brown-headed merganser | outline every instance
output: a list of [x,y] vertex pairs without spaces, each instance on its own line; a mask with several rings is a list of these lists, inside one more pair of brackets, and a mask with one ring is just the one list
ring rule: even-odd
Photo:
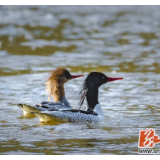
[[57,121],[62,122],[102,122],[105,120],[104,115],[102,111],[101,107],[98,101],[98,90],[101,85],[112,81],[123,79],[124,78],[114,78],[108,77],[102,73],[98,72],[91,72],[87,77],[84,82],[82,88],[82,89],[80,92],[80,100],[79,102],[80,106],[82,105],[86,97],[87,103],[87,107],[86,111],[82,110],[74,109],[70,109],[54,111],[44,111],[37,113],[38,112],[33,112],[39,119],[40,121],[47,122],[51,121],[53,122]]
[[47,102],[45,101],[39,104],[32,106],[25,104],[20,104],[22,103],[16,104],[23,110],[23,114],[28,114],[32,112],[51,110],[68,109],[72,109],[70,104],[67,100],[65,96],[64,84],[70,80],[76,78],[84,76],[85,75],[71,75],[69,71],[67,69],[63,68],[59,68],[57,69],[52,71],[50,76],[47,80],[46,85],[46,90],[47,90],[49,94],[49,99],[48,97],[49,101],[52,96],[54,98],[54,102]]

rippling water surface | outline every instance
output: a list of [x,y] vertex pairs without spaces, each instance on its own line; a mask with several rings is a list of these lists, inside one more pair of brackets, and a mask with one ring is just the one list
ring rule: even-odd
[[[160,50],[160,6],[0,6],[0,111],[0,154],[138,154],[138,142],[139,130],[143,129],[152,128],[156,129],[156,134],[160,136]],[[98,71],[114,77],[124,77],[124,80],[114,82],[103,85],[100,89],[99,96],[99,101],[105,114],[106,120],[104,124],[100,125],[77,124],[67,123],[54,125],[52,124],[41,124],[37,118],[33,116],[23,116],[21,109],[16,106],[18,102],[32,104],[38,103],[47,99],[47,97],[44,84],[50,71],[58,67],[66,67],[72,74],[83,73],[86,75],[92,71]],[[78,107],[76,96],[85,77],[70,81],[65,85],[66,91],[66,96],[74,108]],[[155,148],[160,148],[160,144],[156,144]]]

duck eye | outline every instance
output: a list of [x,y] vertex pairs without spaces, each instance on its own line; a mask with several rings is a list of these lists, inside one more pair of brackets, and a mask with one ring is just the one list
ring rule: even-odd
[[71,77],[69,73],[66,72],[65,75],[66,78],[69,79]]

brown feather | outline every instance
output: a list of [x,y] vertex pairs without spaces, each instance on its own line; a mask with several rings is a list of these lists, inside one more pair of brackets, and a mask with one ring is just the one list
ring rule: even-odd
[[59,68],[57,69],[52,71],[50,77],[47,79],[46,84],[46,90],[48,91],[49,95],[48,99],[50,100],[51,96],[52,97],[54,98],[54,102],[57,102],[61,100],[61,99],[65,94],[64,87],[64,83],[68,81],[70,79],[66,79],[65,75],[63,74],[66,72],[68,72],[68,70],[64,68]]

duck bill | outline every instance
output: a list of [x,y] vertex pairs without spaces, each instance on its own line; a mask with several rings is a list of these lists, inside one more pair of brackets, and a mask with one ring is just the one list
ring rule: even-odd
[[85,75],[71,75],[71,79],[78,78],[79,77],[83,77]]
[[124,78],[116,78],[108,77],[107,83],[108,82],[115,81],[116,80],[120,80]]

